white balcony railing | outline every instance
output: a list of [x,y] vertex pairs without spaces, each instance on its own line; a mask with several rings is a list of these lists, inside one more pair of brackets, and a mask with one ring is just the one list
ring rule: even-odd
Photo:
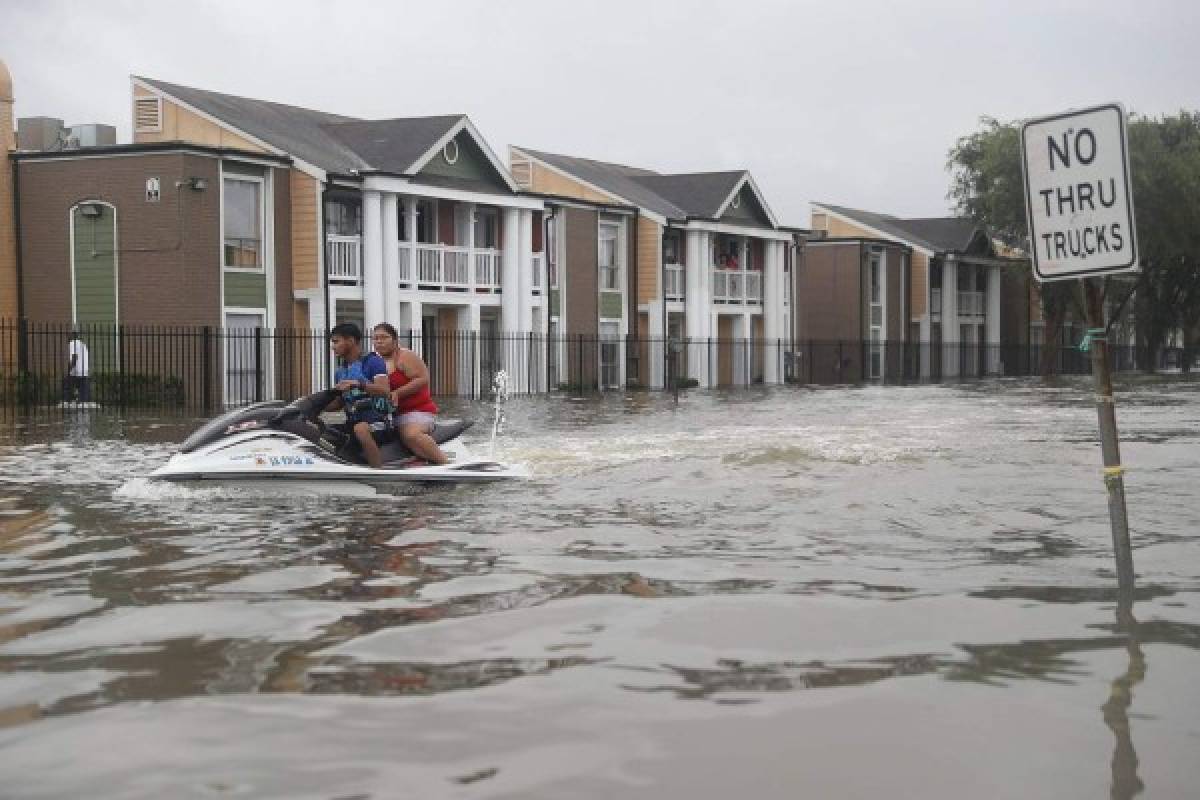
[[685,297],[685,267],[675,264],[667,264],[665,267],[665,287],[664,285],[665,296],[668,301],[684,301]]
[[[500,288],[500,251],[493,249],[480,249],[434,244],[418,244],[414,247],[408,241],[397,242],[398,268],[398,282],[401,287],[426,290],[460,292],[497,292]],[[340,236],[330,235],[327,239],[327,267],[330,283],[346,285],[360,285],[362,281],[361,243],[359,236]]]
[[532,254],[531,265],[532,273],[531,286],[536,293],[540,293],[543,283],[544,255],[540,252],[536,252]]
[[760,304],[763,298],[762,287],[762,274],[757,271],[714,269],[712,273],[713,285],[713,302],[727,304]]
[[957,293],[958,305],[958,312],[959,316],[985,316],[985,293],[980,291],[960,291]]
[[326,262],[329,281],[333,283],[356,285],[361,282],[361,250],[360,237],[356,235],[340,235],[328,234],[327,239]]

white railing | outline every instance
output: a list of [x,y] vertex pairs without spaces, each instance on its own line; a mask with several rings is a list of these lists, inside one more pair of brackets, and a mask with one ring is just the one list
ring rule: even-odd
[[717,303],[752,304],[760,304],[763,298],[762,287],[762,274],[757,271],[714,269],[712,273],[713,285],[713,302]]
[[411,249],[407,243],[401,242],[398,245],[399,281],[400,285],[409,285],[412,281],[412,268]]
[[685,267],[675,264],[666,264],[665,269],[664,288],[665,296],[668,301],[683,301],[685,298]]
[[361,280],[361,250],[360,237],[356,235],[339,235],[329,234],[327,238],[326,263],[329,281],[337,283],[358,284]]
[[531,285],[534,290],[540,293],[543,283],[543,275],[544,255],[540,252],[536,252],[532,254],[531,262],[532,276]]
[[763,286],[762,273],[757,271],[747,271],[745,274],[745,294],[746,302],[751,303],[761,303],[763,300]]
[[499,251],[491,249],[485,250],[476,250],[474,256],[475,265],[474,280],[475,287],[490,290],[498,289],[500,284],[501,264],[501,256]]
[[959,316],[984,316],[985,312],[985,293],[978,291],[960,291],[957,293],[958,303],[958,312]]

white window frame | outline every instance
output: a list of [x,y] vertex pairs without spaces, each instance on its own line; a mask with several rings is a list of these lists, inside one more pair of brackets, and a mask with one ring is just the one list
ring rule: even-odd
[[[598,227],[597,238],[598,276],[600,292],[622,292],[621,273],[620,237],[621,227],[620,222],[601,220]],[[612,231],[612,266],[605,266],[601,261],[603,253],[603,243],[606,239],[606,229]],[[608,280],[610,276],[614,285],[608,286]]]
[[[230,172],[223,172],[221,183],[221,261],[222,267],[225,271],[259,274],[265,273],[268,259],[267,248],[268,227],[267,222],[266,183],[264,177]],[[259,193],[260,235],[260,245],[259,250],[260,264],[256,267],[248,267],[232,266],[225,263],[226,252],[225,219],[226,202],[225,197],[226,183],[230,181],[239,181],[258,184]]]
[[[230,406],[230,376],[229,353],[230,341],[228,336],[230,316],[253,316],[259,318],[260,323],[257,327],[269,330],[269,314],[266,308],[224,307],[222,319],[222,329],[225,333],[222,351],[223,395],[224,405]],[[273,348],[269,343],[273,340],[269,339],[264,340],[266,348],[264,369],[261,378],[263,400],[274,399]],[[253,397],[241,404],[253,402]]]

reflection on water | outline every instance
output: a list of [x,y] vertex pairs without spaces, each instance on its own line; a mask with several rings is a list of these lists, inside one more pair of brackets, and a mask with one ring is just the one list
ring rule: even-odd
[[[495,454],[528,466],[534,478],[521,484],[415,490],[389,497],[289,496],[274,491],[160,486],[143,479],[197,423],[88,414],[19,421],[0,432],[0,768],[14,797],[93,795],[100,774],[110,796],[394,796],[400,782],[419,796],[569,797],[754,795],[877,796],[892,791],[931,797],[1008,796],[1184,795],[1199,777],[1191,754],[1200,735],[1194,674],[1200,668],[1198,386],[1184,382],[1128,385],[1119,399],[1138,572],[1137,617],[1117,602],[1089,386],[1001,381],[974,386],[686,393],[676,410],[669,397],[644,393],[595,399],[513,398]],[[138,742],[108,759],[107,741]],[[490,420],[490,406],[458,409]]]

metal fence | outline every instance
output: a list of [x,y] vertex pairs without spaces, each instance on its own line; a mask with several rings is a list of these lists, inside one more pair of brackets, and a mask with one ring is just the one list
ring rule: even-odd
[[[765,383],[785,383],[813,385],[952,381],[994,375],[1087,374],[1091,368],[1089,355],[1067,345],[1048,350],[1043,346],[725,339],[721,338],[673,340],[630,336],[511,334],[452,331],[402,333],[402,344],[420,353],[430,367],[431,387],[436,396],[486,397],[492,393],[498,373],[505,372],[508,392],[526,394],[560,391],[586,393],[629,388],[734,387]],[[256,328],[105,326],[0,321],[0,408],[29,408],[88,403],[105,407],[208,411],[269,399],[295,397],[329,385],[334,367],[324,331]],[[1182,352],[1169,347],[1154,356],[1133,346],[1112,348],[1115,370],[1181,368]],[[86,371],[78,345],[86,346]],[[72,369],[70,353],[79,353]]]

